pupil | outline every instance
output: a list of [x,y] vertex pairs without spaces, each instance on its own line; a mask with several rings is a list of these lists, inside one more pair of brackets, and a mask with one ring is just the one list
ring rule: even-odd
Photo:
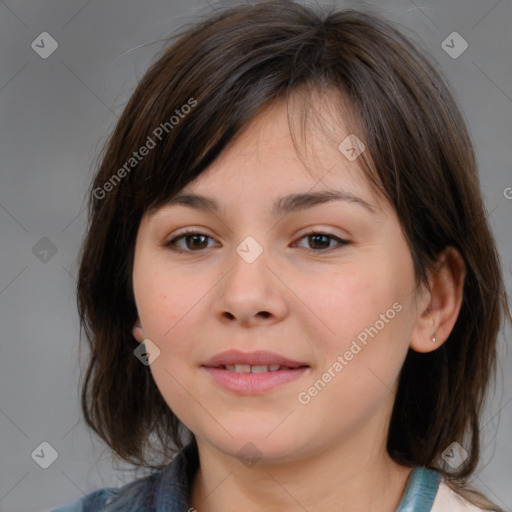
[[314,246],[318,245],[322,245],[325,246],[325,243],[323,245],[321,239],[325,242],[327,243],[327,248],[329,245],[329,240],[327,236],[325,235],[312,235],[313,245]]
[[[188,240],[192,239],[193,241],[192,245],[197,248],[198,245],[200,245],[204,246],[205,244],[204,240],[206,239],[206,236],[202,235],[190,235],[188,238]],[[202,239],[200,238],[204,239],[202,244],[197,240]],[[202,248],[204,247],[199,247]]]

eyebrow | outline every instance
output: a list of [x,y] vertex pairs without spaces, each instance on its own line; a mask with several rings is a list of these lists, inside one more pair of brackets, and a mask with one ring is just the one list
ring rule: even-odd
[[[364,200],[346,191],[334,190],[324,190],[324,191],[300,193],[291,194],[279,198],[275,201],[271,212],[275,215],[307,209],[319,205],[336,201],[343,201],[360,205],[372,213],[376,213],[374,207]],[[166,206],[181,205],[204,211],[211,210],[215,212],[219,212],[219,205],[215,199],[206,196],[193,193],[179,193],[166,202]]]

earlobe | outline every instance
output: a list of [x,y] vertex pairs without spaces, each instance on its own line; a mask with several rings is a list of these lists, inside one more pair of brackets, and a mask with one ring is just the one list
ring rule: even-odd
[[422,353],[434,351],[447,340],[456,322],[462,305],[465,276],[466,272],[464,262],[458,250],[452,247],[447,247],[439,256],[437,264],[429,277],[429,290],[425,292],[423,302],[419,307],[417,321],[413,333],[410,345],[411,349]]
[[143,341],[145,337],[143,330],[142,325],[139,319],[137,319],[132,329],[132,333],[134,337],[139,343]]

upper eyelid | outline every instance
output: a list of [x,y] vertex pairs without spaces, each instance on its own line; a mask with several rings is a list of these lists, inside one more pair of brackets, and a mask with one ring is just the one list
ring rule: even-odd
[[[307,230],[298,236],[302,237],[311,234],[323,234],[342,239],[348,239],[352,236],[347,233],[338,235],[327,231],[331,228],[316,227],[313,225],[301,229],[300,231]],[[215,239],[215,236],[208,233],[209,229],[205,227],[188,227],[188,226],[176,230],[172,232],[172,238],[169,238],[169,240],[173,239],[177,237],[189,234],[196,234],[205,235]]]
[[176,239],[188,236],[197,235],[203,235],[215,240],[215,237],[207,233],[200,229],[189,228],[185,228],[185,230],[174,234],[170,237],[168,238],[167,242],[170,242]]

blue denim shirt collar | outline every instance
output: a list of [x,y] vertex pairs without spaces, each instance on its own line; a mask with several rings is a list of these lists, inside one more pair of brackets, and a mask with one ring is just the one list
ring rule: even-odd
[[399,505],[395,512],[430,512],[432,508],[441,480],[442,476],[439,472],[422,467],[416,467],[410,475],[406,488]]
[[188,512],[190,508],[189,503],[189,494],[195,474],[199,466],[199,460],[196,443],[194,442],[184,447],[166,467],[159,471],[118,488],[102,489],[82,498],[83,508],[58,509],[52,512],[110,512]]
[[195,474],[199,466],[199,460],[197,446],[194,441],[188,445],[180,452],[169,466],[163,471],[158,483],[155,500],[155,512],[188,512],[189,508],[189,496]]

